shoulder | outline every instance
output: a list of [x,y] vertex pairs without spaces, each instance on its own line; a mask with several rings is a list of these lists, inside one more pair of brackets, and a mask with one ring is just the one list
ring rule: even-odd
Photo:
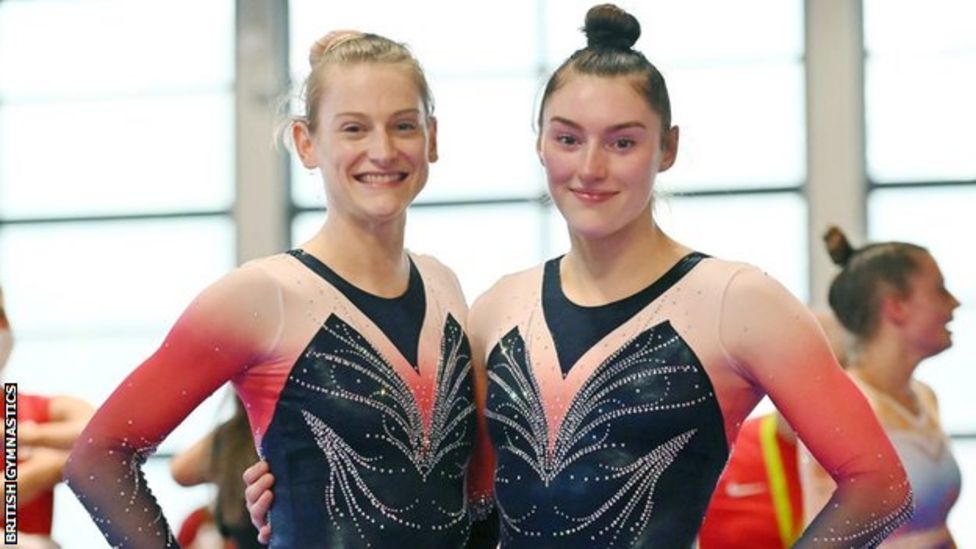
[[455,272],[434,256],[415,253],[410,251],[409,256],[420,271],[425,280],[429,280],[440,283],[445,283],[461,288]]
[[492,323],[507,316],[505,311],[511,311],[513,307],[532,307],[537,300],[541,288],[543,264],[534,267],[503,276],[488,289],[474,300],[469,313],[469,325],[474,332],[486,333]]
[[460,283],[454,271],[433,256],[408,252],[410,257],[420,274],[428,293],[437,300],[445,303],[463,317],[458,319],[464,324],[467,313],[467,301]]
[[282,306],[286,278],[290,265],[287,260],[292,259],[282,254],[249,261],[230,271],[202,290],[191,302],[184,313],[184,320],[199,319],[209,324],[219,319],[224,323],[239,323],[256,315],[279,317]]
[[506,275],[499,279],[487,290],[475,299],[472,310],[476,308],[484,309],[517,299],[524,299],[539,292],[541,287],[543,264],[531,268]]

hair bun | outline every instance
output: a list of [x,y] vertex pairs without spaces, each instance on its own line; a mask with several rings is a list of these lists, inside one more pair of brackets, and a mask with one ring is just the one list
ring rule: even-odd
[[641,34],[641,28],[637,19],[629,13],[613,4],[602,4],[590,8],[586,15],[583,31],[587,37],[587,47],[594,48],[604,48],[630,50]]
[[313,68],[318,62],[328,51],[349,40],[362,36],[362,32],[354,30],[335,30],[325,35],[312,44],[309,53],[309,63]]
[[828,253],[835,264],[842,267],[847,265],[855,251],[848,240],[845,234],[836,226],[830,226],[823,237]]

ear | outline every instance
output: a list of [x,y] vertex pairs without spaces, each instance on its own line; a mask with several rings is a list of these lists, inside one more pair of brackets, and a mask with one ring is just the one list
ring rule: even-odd
[[437,121],[436,117],[430,116],[427,121],[428,141],[428,159],[430,163],[436,162],[439,158],[437,144]]
[[536,142],[536,149],[537,155],[541,165],[545,166],[543,151],[543,142],[540,128],[540,133],[537,137]]
[[306,123],[297,120],[292,123],[292,136],[296,151],[304,167],[308,169],[314,169],[319,167],[316,155],[314,138],[310,133]]
[[903,298],[898,295],[893,291],[887,291],[883,294],[880,310],[881,316],[896,325],[902,325],[907,321],[909,314]]
[[678,126],[673,126],[662,136],[662,157],[659,172],[667,171],[675,162],[678,150],[680,132]]

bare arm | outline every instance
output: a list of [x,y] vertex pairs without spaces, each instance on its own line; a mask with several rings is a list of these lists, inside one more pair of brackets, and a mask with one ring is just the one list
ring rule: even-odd
[[61,395],[51,398],[49,402],[49,421],[44,423],[24,422],[19,427],[18,436],[20,443],[31,446],[65,450],[69,450],[84,429],[94,412],[94,408],[85,401],[74,397]]
[[31,449],[26,459],[18,464],[18,476],[17,481],[19,504],[23,505],[29,503],[40,494],[51,489],[61,480],[62,470],[68,455],[68,451],[39,447]]
[[213,445],[214,433],[210,432],[190,447],[174,456],[170,462],[170,471],[173,478],[179,485],[187,487],[213,481],[209,466]]

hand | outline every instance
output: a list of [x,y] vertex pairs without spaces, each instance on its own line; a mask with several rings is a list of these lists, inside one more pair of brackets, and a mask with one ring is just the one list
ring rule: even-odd
[[246,485],[245,494],[246,506],[250,515],[252,524],[259,530],[258,541],[263,544],[268,544],[271,536],[271,527],[267,520],[267,514],[273,499],[273,493],[271,489],[274,483],[274,478],[270,471],[268,464],[264,461],[259,461],[244,471],[242,478]]
[[37,443],[38,439],[38,426],[36,422],[28,420],[19,422],[18,427],[17,437],[19,445],[33,445]]

